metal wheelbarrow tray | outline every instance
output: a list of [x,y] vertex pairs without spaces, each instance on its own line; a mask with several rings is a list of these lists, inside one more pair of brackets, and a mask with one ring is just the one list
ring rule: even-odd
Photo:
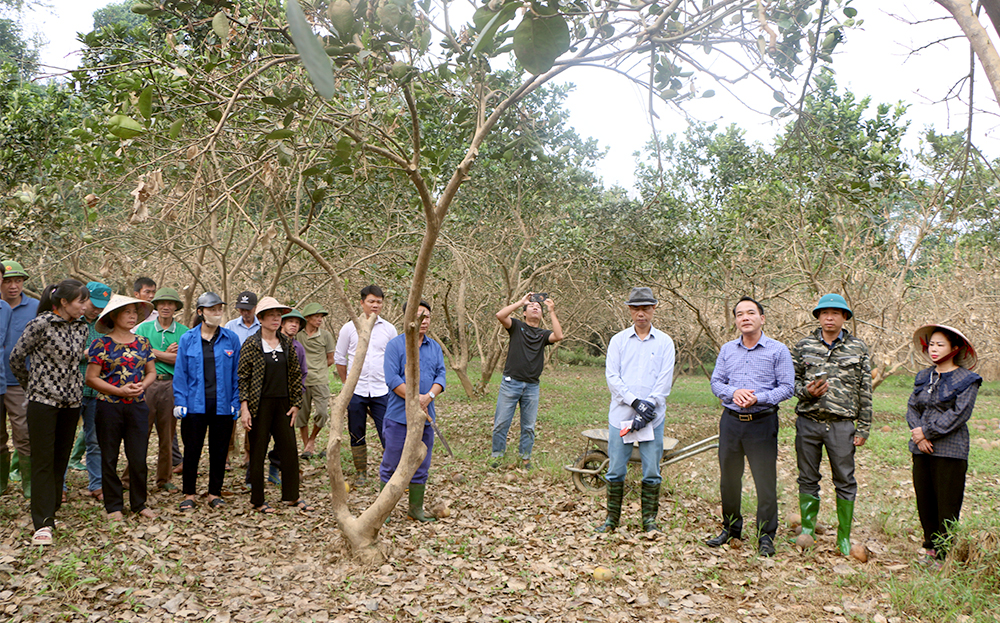
[[[601,494],[606,489],[603,474],[607,471],[609,460],[607,452],[609,428],[584,430],[581,434],[586,440],[583,454],[574,464],[564,466],[570,472],[574,485],[580,492],[593,495]],[[660,468],[685,460],[706,451],[718,448],[718,435],[714,435],[678,449],[679,440],[663,435],[663,452]],[[629,463],[641,463],[638,447],[633,446]]]

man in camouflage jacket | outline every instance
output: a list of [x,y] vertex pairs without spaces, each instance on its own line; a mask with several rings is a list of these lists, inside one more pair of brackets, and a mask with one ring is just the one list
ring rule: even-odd
[[828,293],[821,298],[812,313],[821,322],[818,329],[797,343],[792,352],[795,374],[795,395],[798,399],[795,443],[799,474],[798,479],[802,532],[814,537],[820,502],[820,463],[824,445],[829,457],[836,498],[838,521],[837,545],[842,554],[848,555],[850,550],[850,532],[857,489],[854,458],[855,448],[864,445],[869,435],[872,420],[871,371],[868,349],[863,341],[849,333],[843,326],[853,315],[843,296]]

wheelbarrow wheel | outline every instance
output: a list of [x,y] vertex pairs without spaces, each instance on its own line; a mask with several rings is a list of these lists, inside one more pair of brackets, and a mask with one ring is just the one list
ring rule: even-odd
[[[605,483],[602,473],[592,474],[587,474],[572,472],[572,479],[575,487],[582,493],[595,496],[602,494],[605,490]],[[579,469],[594,470],[599,468],[605,461],[608,458],[606,453],[598,450],[591,450],[579,459],[573,467]]]

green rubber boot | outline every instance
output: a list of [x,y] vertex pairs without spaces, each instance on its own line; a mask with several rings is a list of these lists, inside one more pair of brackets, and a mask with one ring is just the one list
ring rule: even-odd
[[11,456],[9,475],[9,482],[21,482],[20,463],[20,457],[18,451],[14,450]]
[[31,469],[31,457],[24,457],[20,457],[21,481],[23,494],[26,500],[31,498],[31,482],[32,478]]
[[644,532],[660,531],[660,528],[656,522],[658,512],[661,487],[659,483],[655,484],[648,484],[642,483],[641,495],[642,523]]
[[8,452],[5,451],[0,454],[0,494],[5,493],[8,486],[9,481],[11,457]]
[[619,526],[624,490],[624,482],[607,482],[607,517],[604,524],[596,528],[596,532],[603,533],[609,532],[615,529]]
[[837,498],[836,502],[838,519],[837,544],[839,550],[845,556],[850,555],[851,543],[850,536],[853,519],[855,501]]
[[426,484],[416,484],[410,483],[409,488],[409,505],[408,516],[415,520],[425,522],[431,522],[436,521],[436,518],[424,514],[423,506]]
[[820,504],[820,499],[814,496],[800,493],[799,500],[801,519],[802,534],[806,534],[810,536],[815,540],[815,530]]

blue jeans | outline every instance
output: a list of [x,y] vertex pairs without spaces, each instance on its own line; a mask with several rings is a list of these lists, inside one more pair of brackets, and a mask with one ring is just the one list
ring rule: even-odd
[[101,469],[101,450],[98,442],[95,422],[96,414],[97,398],[84,396],[82,400],[82,405],[81,409],[83,421],[83,428],[86,444],[86,453],[85,457],[88,476],[88,491],[94,491],[102,488]]
[[492,457],[502,456],[506,449],[508,433],[516,407],[520,403],[520,430],[519,453],[522,459],[530,458],[534,442],[539,400],[539,384],[520,381],[504,375],[498,394],[492,437]]
[[[661,422],[653,428],[654,434],[654,440],[639,443],[643,477],[642,482],[646,484],[657,485],[661,483],[660,464],[663,454],[663,433],[664,423]],[[609,482],[624,482],[627,469],[627,465],[633,449],[633,444],[625,444],[620,438],[620,428],[609,425],[608,445],[609,467],[605,479]]]
[[[86,452],[85,457],[88,476],[88,491],[92,492],[102,488],[101,469],[101,451],[98,443],[95,423],[97,398],[84,396],[82,400],[81,413],[83,421],[83,434],[86,445]],[[62,490],[67,490],[65,483]],[[64,484],[67,480],[64,475]]]

